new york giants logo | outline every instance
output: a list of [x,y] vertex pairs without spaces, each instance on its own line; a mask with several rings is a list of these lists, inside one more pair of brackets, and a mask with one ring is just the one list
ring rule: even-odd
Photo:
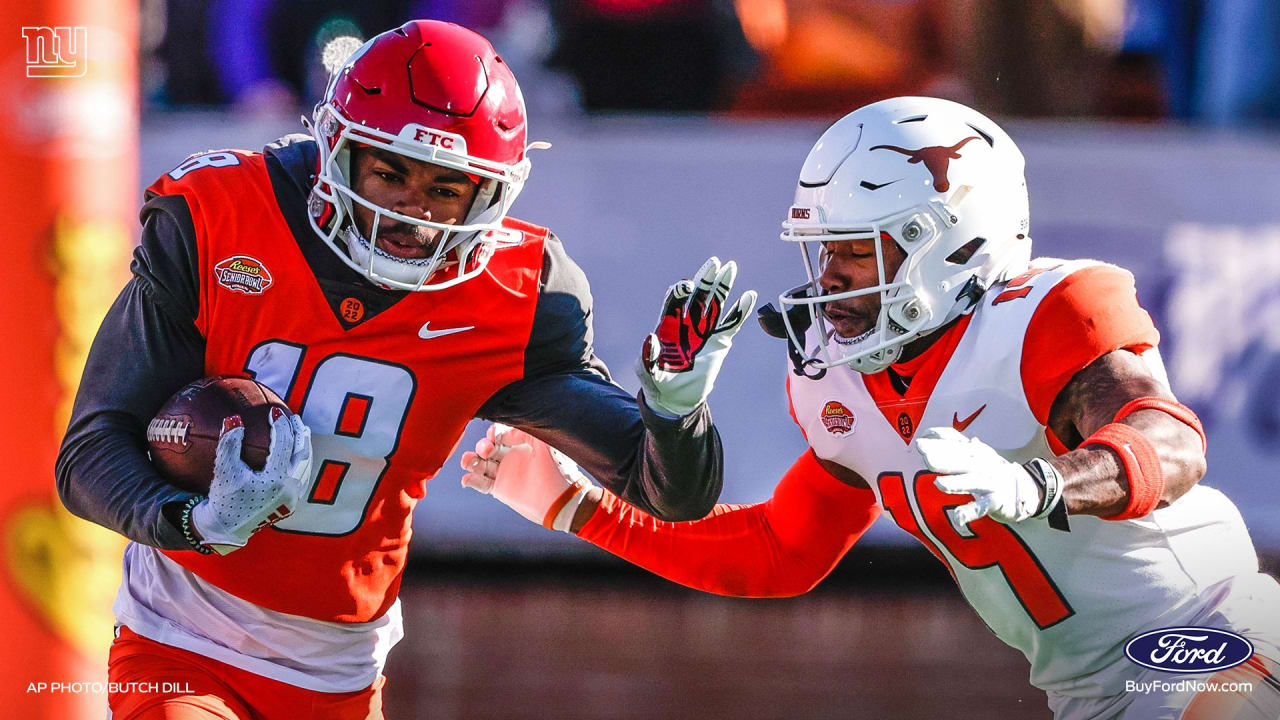
[[20,29],[26,41],[26,76],[30,78],[78,78],[86,75],[88,62],[87,26],[60,26],[56,27],[28,26]]

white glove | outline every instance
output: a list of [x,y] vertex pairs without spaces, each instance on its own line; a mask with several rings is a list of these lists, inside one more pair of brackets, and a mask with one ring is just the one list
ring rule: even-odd
[[[953,428],[944,426],[927,429],[916,441],[916,446],[929,470],[942,475],[935,480],[935,486],[945,494],[971,494],[975,500],[947,511],[957,529],[985,516],[1006,524],[1016,523],[1033,517],[1046,515],[1051,508],[1044,507],[1041,487],[1024,466],[1003,458],[992,448],[976,438],[969,439]],[[1057,500],[1056,493],[1050,500]]]
[[216,450],[214,474],[207,497],[192,509],[191,521],[203,544],[224,555],[244,546],[255,532],[290,515],[310,485],[312,457],[310,429],[295,415],[286,416],[282,413],[272,419],[269,452],[262,471],[254,471],[240,458],[244,429],[239,417],[228,418]]
[[736,262],[730,261],[722,266],[716,257],[710,257],[699,270],[695,280],[682,280],[668,288],[656,330],[646,337],[636,372],[643,388],[646,403],[653,411],[669,416],[682,417],[694,411],[708,396],[734,336],[755,307],[756,292],[747,290],[731,308],[723,307],[737,274]]
[[578,468],[574,462],[552,447],[521,430],[497,423],[489,427],[485,437],[478,441],[474,452],[464,452],[460,463],[467,472],[462,478],[462,485],[493,496],[529,520],[554,530],[570,532],[575,513],[593,484]]

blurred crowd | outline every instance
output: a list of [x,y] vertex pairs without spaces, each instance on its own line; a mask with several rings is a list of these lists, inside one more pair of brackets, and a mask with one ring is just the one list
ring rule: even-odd
[[144,101],[152,108],[227,105],[248,110],[292,110],[312,104],[326,82],[319,51],[329,39],[346,34],[365,38],[417,16],[451,20],[486,33],[515,70],[534,112],[710,112],[752,116],[837,116],[858,105],[893,95],[924,94],[956,99],[1001,115],[1177,120],[1215,126],[1280,125],[1280,4],[1274,0],[392,0],[374,3],[322,0],[142,0]]

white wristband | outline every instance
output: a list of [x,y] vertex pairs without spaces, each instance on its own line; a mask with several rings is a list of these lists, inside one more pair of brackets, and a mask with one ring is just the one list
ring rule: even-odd
[[1062,491],[1064,484],[1064,480],[1061,474],[1053,465],[1043,458],[1034,458],[1023,465],[1044,494],[1038,512],[1033,515],[1034,518],[1044,518],[1054,511],[1062,499]]
[[588,484],[580,484],[577,491],[557,514],[551,525],[552,529],[563,532],[571,532],[573,520],[577,510],[585,499],[592,485]]

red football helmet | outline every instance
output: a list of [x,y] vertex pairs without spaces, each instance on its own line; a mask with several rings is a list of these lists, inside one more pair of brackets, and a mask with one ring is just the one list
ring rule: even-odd
[[[518,241],[518,236],[502,227],[503,220],[526,180],[530,167],[526,150],[546,144],[526,145],[525,103],[513,74],[486,39],[472,31],[451,23],[419,19],[374,37],[349,56],[333,76],[308,126],[319,146],[319,172],[309,203],[311,224],[320,237],[347,264],[380,285],[409,290],[440,290],[481,274],[495,248],[504,242]],[[463,224],[449,225],[402,215],[359,196],[350,186],[352,143],[377,147],[414,159],[459,170],[478,180],[479,190]],[[441,231],[431,258],[401,259],[381,251],[374,242],[381,217]],[[371,238],[364,238],[352,220],[353,201],[374,212]]]

